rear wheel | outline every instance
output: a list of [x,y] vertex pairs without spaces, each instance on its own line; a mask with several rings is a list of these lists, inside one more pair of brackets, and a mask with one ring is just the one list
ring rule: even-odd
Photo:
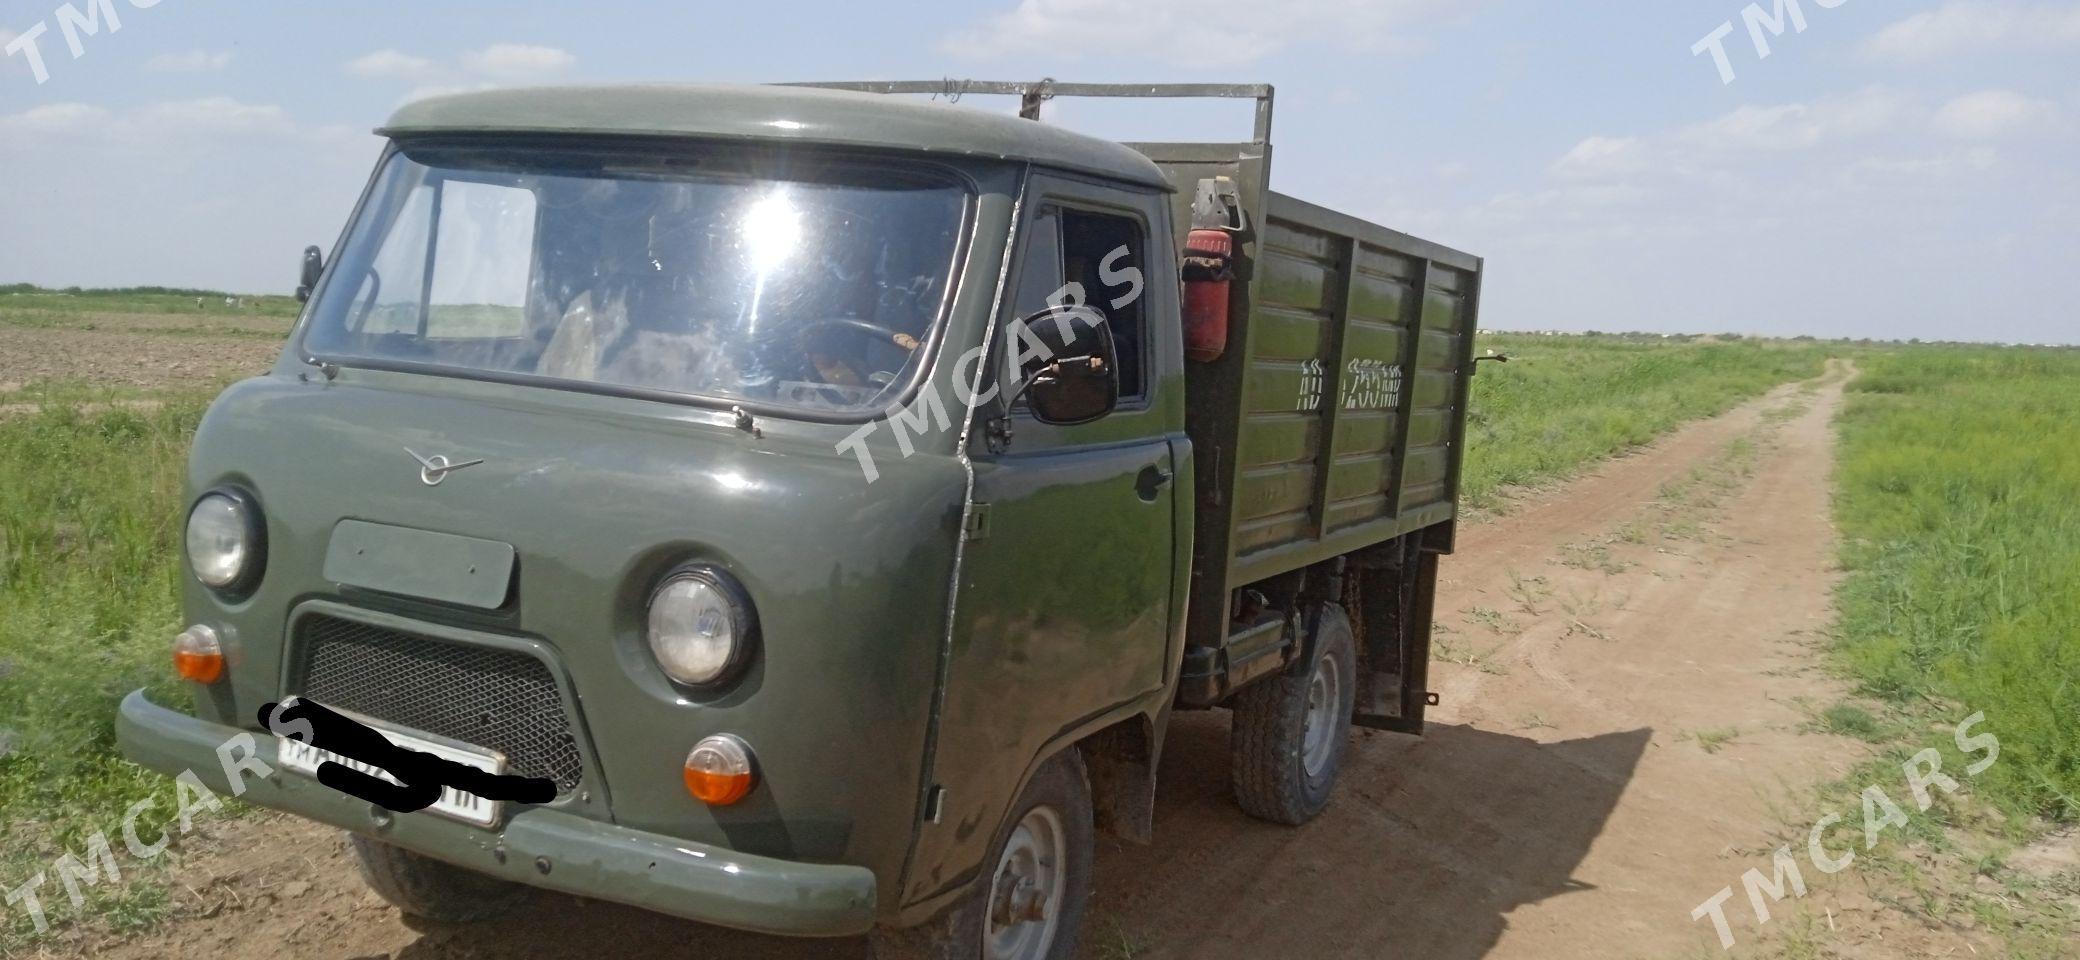
[[1348,621],[1340,606],[1324,604],[1319,617],[1315,648],[1311,660],[1243,690],[1234,698],[1231,743],[1231,781],[1238,807],[1255,818],[1296,826],[1316,817],[1326,806],[1341,771],[1355,692],[1354,642]]
[[501,880],[357,834],[349,834],[365,882],[382,897],[408,915],[442,922],[461,923],[487,919],[506,913],[522,901],[531,891],[526,886]]
[[1090,892],[1094,842],[1090,789],[1079,751],[1071,748],[1043,763],[1013,808],[986,862],[988,873],[960,903],[928,924],[904,930],[876,930],[873,953],[880,960],[1066,960],[1073,955]]

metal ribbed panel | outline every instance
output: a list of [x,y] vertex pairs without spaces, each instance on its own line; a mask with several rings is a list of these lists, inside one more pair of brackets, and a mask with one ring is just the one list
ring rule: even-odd
[[508,758],[508,773],[552,779],[562,794],[573,790],[582,778],[583,763],[568,714],[553,676],[542,661],[522,653],[431,638],[324,615],[310,615],[298,621],[297,634],[304,657],[300,693],[324,705],[503,753]]

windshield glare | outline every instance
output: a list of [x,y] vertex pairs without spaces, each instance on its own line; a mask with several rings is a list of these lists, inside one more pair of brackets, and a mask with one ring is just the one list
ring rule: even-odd
[[357,358],[640,391],[653,391],[823,413],[873,410],[897,400],[921,365],[952,276],[969,193],[947,178],[856,164],[699,159],[641,162],[598,157],[516,158],[484,153],[405,151],[391,155],[334,263],[306,330],[306,352],[350,363]]

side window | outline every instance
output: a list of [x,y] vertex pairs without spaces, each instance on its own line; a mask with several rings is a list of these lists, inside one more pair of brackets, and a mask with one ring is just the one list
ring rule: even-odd
[[1120,376],[1120,396],[1124,402],[1139,398],[1145,394],[1145,355],[1146,335],[1142,297],[1144,285],[1141,267],[1146,246],[1140,222],[1128,218],[1066,209],[1062,218],[1064,281],[1080,284],[1086,304],[1106,317],[1116,345]]
[[1131,402],[1145,395],[1146,326],[1141,298],[1144,287],[1141,266],[1146,244],[1139,221],[1123,217],[1050,206],[1038,211],[1025,239],[1012,304],[1012,316],[1021,319],[1048,310],[1070,282],[1080,286],[1084,304],[1104,316],[1113,335],[1120,371],[1120,395],[1123,402]]

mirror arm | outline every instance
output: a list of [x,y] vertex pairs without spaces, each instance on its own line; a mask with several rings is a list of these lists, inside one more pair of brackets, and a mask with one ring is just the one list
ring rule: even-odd
[[1003,399],[998,411],[990,417],[986,429],[985,439],[991,453],[1002,453],[1009,447],[1014,435],[1010,412],[1040,377],[1046,375],[1054,364],[1050,364],[1023,379],[1011,393]]

